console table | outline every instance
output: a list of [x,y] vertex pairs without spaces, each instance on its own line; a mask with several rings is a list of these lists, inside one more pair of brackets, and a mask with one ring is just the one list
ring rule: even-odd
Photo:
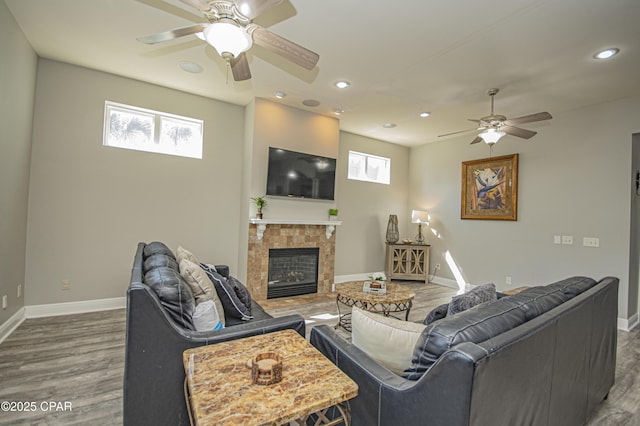
[[[183,362],[186,374],[185,389],[196,425],[283,425],[295,420],[304,425],[310,413],[316,413],[320,420],[314,424],[337,424],[341,422],[348,426],[350,419],[347,401],[358,394],[358,385],[307,341],[292,329],[275,332],[188,349],[183,354]],[[282,382],[270,385],[257,385],[252,382],[251,371],[246,365],[248,360],[263,352],[278,352],[283,359]],[[326,410],[335,404],[342,416],[341,420],[331,421],[325,416]]]
[[385,273],[388,279],[416,280],[421,281],[428,282],[429,265],[429,255],[430,245],[406,244],[387,244],[386,251]]

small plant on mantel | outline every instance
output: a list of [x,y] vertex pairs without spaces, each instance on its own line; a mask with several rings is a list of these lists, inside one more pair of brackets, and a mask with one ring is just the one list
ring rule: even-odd
[[252,197],[251,200],[253,201],[257,208],[257,212],[256,217],[258,219],[262,219],[262,209],[267,206],[267,201],[265,197],[261,196],[263,197]]
[[334,208],[332,208],[328,210],[329,215],[329,219],[332,220],[336,220],[338,215],[338,209]]

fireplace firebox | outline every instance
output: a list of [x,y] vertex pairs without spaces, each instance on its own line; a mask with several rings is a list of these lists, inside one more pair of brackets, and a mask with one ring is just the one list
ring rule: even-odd
[[318,266],[319,248],[314,247],[312,248],[297,248],[269,249],[268,276],[267,299],[299,295],[313,293],[317,293],[318,281]]

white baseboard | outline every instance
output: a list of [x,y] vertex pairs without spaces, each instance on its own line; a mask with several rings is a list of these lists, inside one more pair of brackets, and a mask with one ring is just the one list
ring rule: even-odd
[[338,284],[341,283],[352,281],[358,281],[370,279],[371,274],[369,273],[363,273],[359,274],[343,275],[338,276],[334,276],[334,283]]
[[432,283],[442,285],[448,287],[459,289],[457,281],[451,279],[440,277],[434,275],[430,281],[430,283]]
[[126,308],[126,297],[120,297],[116,298],[83,301],[60,303],[25,306],[26,318],[34,318],[84,313],[93,312],[116,309]]
[[617,322],[618,329],[625,331],[630,331],[639,324],[639,318],[638,314],[635,314],[628,319],[618,318],[618,324]]
[[26,308],[22,307],[12,316],[6,321],[0,325],[0,344],[26,319],[25,313],[25,309]]

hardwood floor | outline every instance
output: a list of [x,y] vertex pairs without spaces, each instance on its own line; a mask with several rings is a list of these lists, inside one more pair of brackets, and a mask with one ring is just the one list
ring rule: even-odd
[[[27,320],[0,345],[0,401],[35,402],[35,411],[0,411],[0,425],[120,425],[122,421],[122,387],[124,362],[125,310],[113,310],[101,312]],[[631,332],[619,332],[616,380],[608,399],[602,403],[589,421],[589,426],[612,425],[640,426],[640,326]],[[263,305],[274,317],[294,312],[301,313],[308,321],[308,329],[320,323],[335,325],[337,310],[334,297],[304,297],[269,301]],[[416,298],[408,320],[419,321],[434,307],[449,300],[456,290],[445,287],[404,282],[405,286],[416,289]],[[65,410],[65,403],[71,403],[71,409]]]

